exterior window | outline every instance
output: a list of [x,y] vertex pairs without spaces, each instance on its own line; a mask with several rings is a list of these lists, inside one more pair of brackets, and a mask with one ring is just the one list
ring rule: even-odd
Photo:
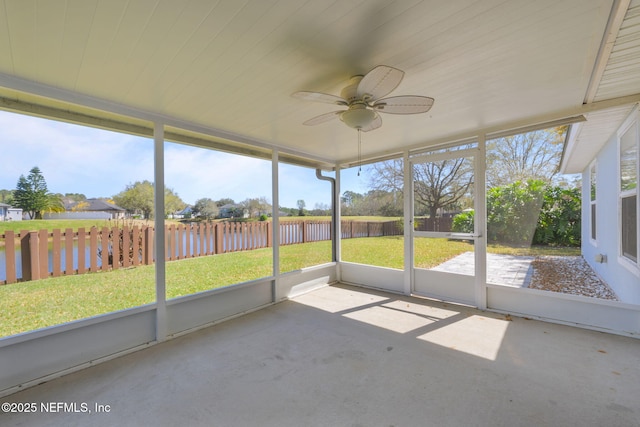
[[620,169],[620,231],[621,241],[620,250],[621,256],[637,264],[638,258],[638,217],[637,213],[638,193],[637,180],[638,182],[638,123],[637,121],[624,131],[620,138],[620,161],[619,165]]
[[627,258],[637,263],[637,197],[636,195],[622,198],[622,255]]
[[590,215],[591,235],[591,239],[595,242],[597,236],[596,231],[596,178],[596,164],[594,163],[590,169]]

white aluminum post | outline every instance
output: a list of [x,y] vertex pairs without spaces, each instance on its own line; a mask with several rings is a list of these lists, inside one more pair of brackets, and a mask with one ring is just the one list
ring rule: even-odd
[[340,196],[341,192],[340,179],[340,169],[339,165],[336,165],[335,172],[335,186],[333,204],[334,208],[333,213],[336,219],[336,229],[334,235],[336,240],[335,251],[336,249],[335,257],[337,269],[337,279],[341,281],[341,271],[340,267],[341,259],[341,244],[342,240],[341,235],[341,201]]
[[154,212],[155,242],[154,246],[156,290],[156,340],[159,342],[165,340],[167,336],[166,293],[165,255],[164,208],[164,123],[155,122],[154,125]]
[[272,293],[273,303],[278,301],[283,297],[280,295],[279,284],[280,269],[279,260],[280,233],[279,231],[279,154],[278,150],[273,150],[272,155],[272,246],[273,278],[274,276]]
[[486,256],[487,248],[486,198],[486,136],[482,133],[478,139],[478,154],[474,156],[475,160],[474,216],[475,252],[475,298],[476,306],[483,311],[487,308],[487,288],[486,284],[487,268],[487,260]]
[[409,152],[405,151],[403,157],[404,174],[403,177],[404,231],[404,283],[403,290],[406,295],[412,294],[413,290],[413,213],[413,180],[412,167],[409,158]]

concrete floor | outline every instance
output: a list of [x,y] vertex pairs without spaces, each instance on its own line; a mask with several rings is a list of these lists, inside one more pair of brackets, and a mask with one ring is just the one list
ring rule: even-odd
[[[253,313],[72,374],[4,398],[3,402],[76,404],[80,411],[84,402],[91,413],[66,413],[0,414],[1,426],[145,426],[399,426],[640,426],[640,340],[525,319],[494,314],[455,305],[338,285],[327,287]],[[102,406],[107,412],[97,413],[95,404]]]

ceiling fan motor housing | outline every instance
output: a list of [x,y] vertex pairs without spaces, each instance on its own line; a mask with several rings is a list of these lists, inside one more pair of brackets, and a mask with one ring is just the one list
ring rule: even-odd
[[358,100],[357,89],[359,84],[363,77],[362,75],[357,75],[350,78],[348,85],[342,89],[341,93],[341,97],[347,101],[349,105],[353,102]]

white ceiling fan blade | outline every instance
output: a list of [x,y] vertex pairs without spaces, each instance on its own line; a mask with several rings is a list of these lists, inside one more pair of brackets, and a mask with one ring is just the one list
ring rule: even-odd
[[367,125],[361,128],[362,132],[367,132],[379,128],[382,124],[382,120],[379,114],[377,114],[374,110],[375,116],[375,118]]
[[300,91],[292,94],[293,97],[307,101],[320,102],[338,105],[348,105],[347,101],[340,97],[334,95],[316,92]]
[[432,98],[420,96],[397,96],[377,100],[372,106],[373,109],[379,112],[394,114],[412,114],[423,113],[429,111],[434,103],[434,99]]
[[399,85],[403,78],[404,72],[398,69],[387,66],[381,65],[368,72],[362,79],[357,88],[357,96],[368,102],[385,96],[394,90]]
[[311,126],[323,123],[334,119],[339,117],[344,111],[333,111],[335,112],[326,113],[312,118],[304,122],[303,125]]

